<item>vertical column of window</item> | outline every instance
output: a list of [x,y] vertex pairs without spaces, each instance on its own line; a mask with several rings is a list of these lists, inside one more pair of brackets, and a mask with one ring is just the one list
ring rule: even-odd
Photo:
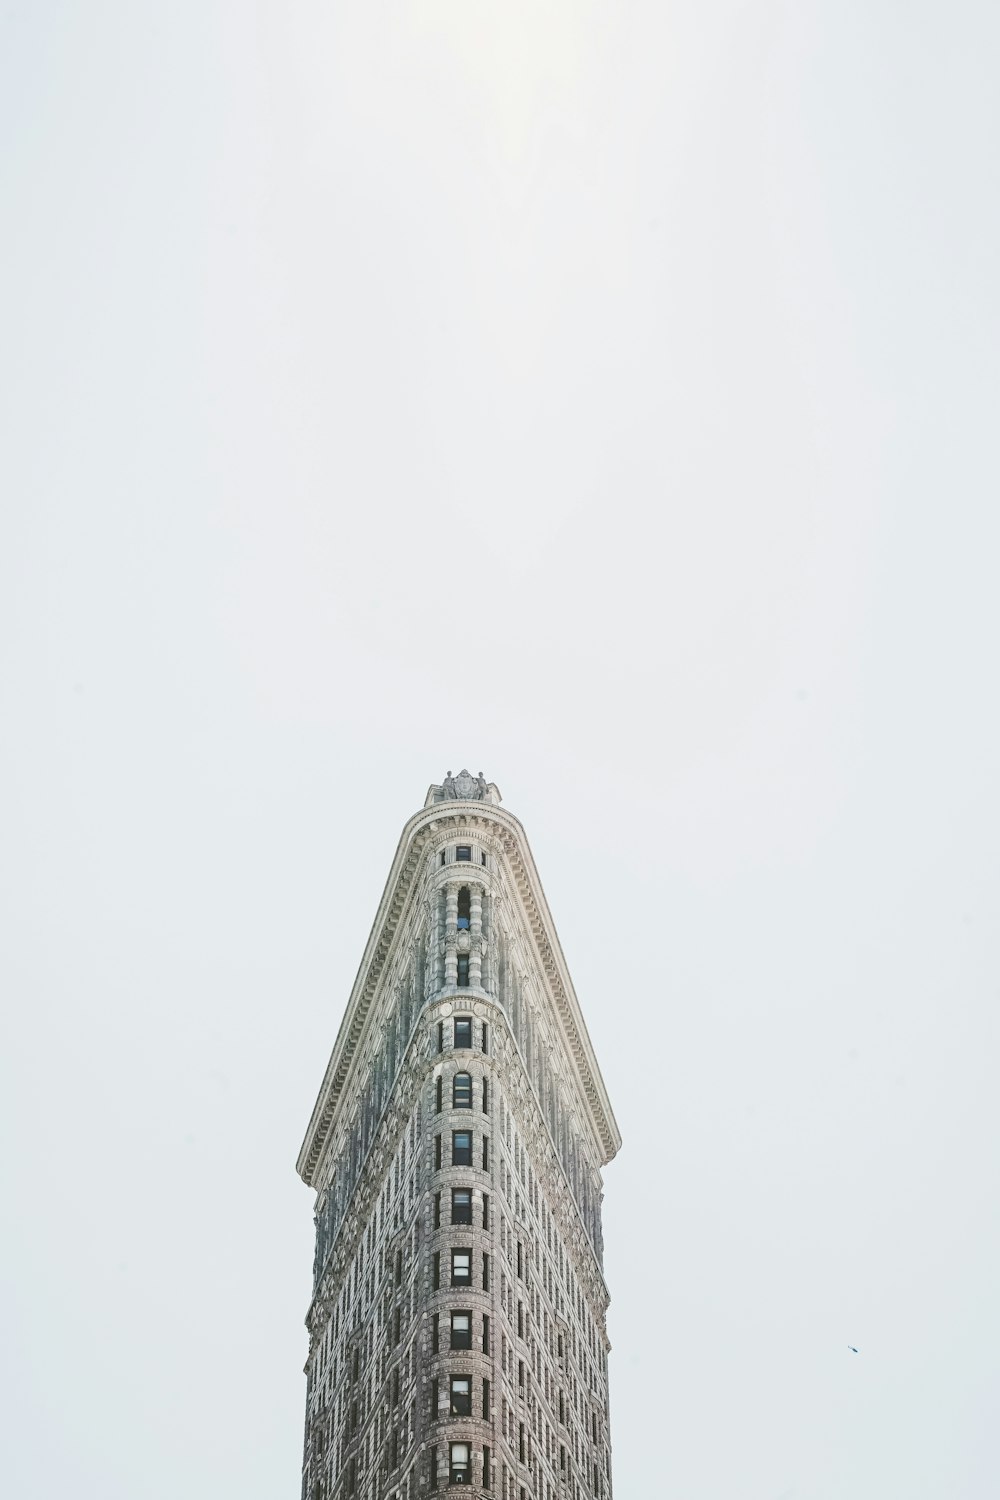
[[432,950],[434,974],[434,989],[441,988],[445,982],[446,901],[445,890],[439,889],[434,897],[433,919]]
[[482,984],[482,889],[477,885],[471,889],[471,918],[470,935],[471,939],[470,962],[470,985],[479,988]]
[[491,993],[495,993],[496,983],[496,974],[490,941],[490,929],[489,910],[490,898],[488,893],[484,889],[481,900],[481,942],[480,946],[482,955],[481,976],[482,987]]
[[457,985],[458,954],[457,949],[457,920],[458,884],[449,882],[445,889],[446,900],[445,917],[445,986],[449,988]]

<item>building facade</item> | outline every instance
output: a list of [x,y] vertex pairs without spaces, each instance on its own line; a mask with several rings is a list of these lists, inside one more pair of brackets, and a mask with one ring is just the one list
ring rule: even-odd
[[406,823],[299,1157],[298,1172],[317,1193],[313,1299],[307,1317],[309,1338],[303,1500],[414,1500],[435,1490],[499,1500],[605,1500],[611,1492],[601,1168],[615,1155],[621,1141],[523,829],[501,805],[498,787],[464,771],[429,789],[424,808]]

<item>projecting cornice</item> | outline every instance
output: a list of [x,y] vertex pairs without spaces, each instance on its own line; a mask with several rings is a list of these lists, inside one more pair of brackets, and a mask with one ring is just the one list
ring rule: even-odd
[[310,1186],[318,1186],[315,1174],[331,1138],[395,938],[418,883],[421,859],[429,844],[464,831],[484,837],[502,854],[511,876],[565,1042],[566,1053],[573,1061],[600,1164],[610,1162],[622,1143],[522,824],[506,810],[482,800],[434,802],[413,816],[405,826],[297,1162],[297,1171]]

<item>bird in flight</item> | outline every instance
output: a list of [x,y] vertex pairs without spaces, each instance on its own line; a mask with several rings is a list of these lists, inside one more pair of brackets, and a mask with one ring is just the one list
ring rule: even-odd
[[849,1350],[855,1354],[859,1353],[859,1350],[853,1346],[848,1345]]

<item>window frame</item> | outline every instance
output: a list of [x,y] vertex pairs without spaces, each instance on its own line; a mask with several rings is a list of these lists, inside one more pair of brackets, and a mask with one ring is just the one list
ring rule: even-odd
[[[464,1373],[454,1373],[449,1376],[448,1409],[449,1417],[472,1417],[472,1376]],[[464,1392],[457,1391],[458,1384],[464,1384],[465,1388]]]
[[[473,1081],[471,1073],[461,1070],[453,1074],[452,1085],[452,1109],[473,1110]],[[461,1102],[458,1097],[460,1086],[463,1097],[467,1095],[468,1102]]]
[[[452,1351],[472,1351],[472,1309],[457,1309],[450,1312],[449,1346]],[[465,1330],[456,1329],[455,1318],[465,1318],[467,1326]],[[456,1336],[460,1339],[466,1338],[467,1342],[456,1342]]]
[[[453,1020],[453,1050],[472,1050],[473,1017],[464,1015],[456,1015]],[[459,1030],[461,1026],[463,1039],[459,1041]]]
[[[458,1247],[452,1247],[450,1254],[451,1276],[450,1283],[452,1287],[472,1287],[472,1248]],[[458,1257],[463,1257],[467,1274],[461,1276],[457,1274]]]
[[[457,1129],[452,1131],[452,1141],[451,1162],[452,1166],[466,1166],[470,1167],[474,1165],[474,1130]],[[459,1138],[467,1138],[467,1144],[464,1139],[460,1142]]]
[[[471,1188],[455,1187],[451,1189],[451,1224],[471,1227],[473,1210],[473,1192]],[[460,1198],[465,1201],[460,1202]]]
[[[471,1485],[472,1479],[471,1444],[467,1441],[449,1442],[449,1485]],[[458,1452],[464,1452],[465,1458],[464,1463],[458,1463],[456,1456]]]

